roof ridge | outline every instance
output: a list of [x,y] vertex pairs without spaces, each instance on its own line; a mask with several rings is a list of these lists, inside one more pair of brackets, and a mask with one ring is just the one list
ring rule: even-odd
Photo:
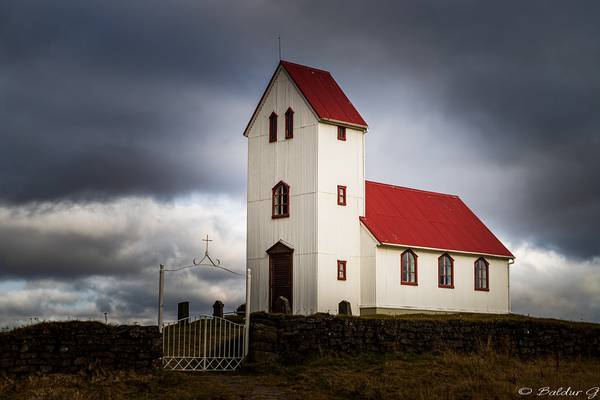
[[378,185],[385,186],[398,189],[407,190],[418,192],[447,197],[450,197],[459,199],[461,198],[457,195],[444,193],[431,191],[420,189],[412,188],[404,186],[395,185],[387,183],[371,181],[372,180],[365,180],[365,183],[375,184]]
[[307,69],[325,73],[331,75],[330,71],[325,70],[309,66],[292,62],[290,61],[284,60],[280,60],[280,64],[284,65],[285,67],[285,64],[289,64],[295,66]]

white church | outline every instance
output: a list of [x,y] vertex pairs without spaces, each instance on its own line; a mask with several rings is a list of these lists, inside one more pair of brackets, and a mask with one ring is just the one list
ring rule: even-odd
[[457,196],[420,190],[365,180],[365,142],[368,126],[329,72],[281,60],[243,133],[248,139],[247,217],[247,265],[252,271],[251,311],[271,311],[279,295],[288,298],[293,314],[337,313],[339,301],[349,301],[354,315],[448,312],[509,313],[510,309],[509,267],[514,261],[513,255]]

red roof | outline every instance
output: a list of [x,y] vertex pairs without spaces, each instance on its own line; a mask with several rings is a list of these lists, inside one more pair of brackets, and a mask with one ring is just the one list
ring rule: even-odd
[[277,75],[280,67],[284,69],[317,115],[318,119],[338,123],[343,123],[365,129],[368,127],[366,123],[328,71],[318,69],[293,63],[286,61],[280,61],[279,65],[271,79],[243,134],[246,135],[272,83]]
[[513,258],[512,254],[465,204],[458,196],[425,191],[366,181],[366,210],[365,217],[361,217],[362,222],[379,242],[383,243],[457,251],[473,253],[494,255]]
[[367,124],[355,108],[334,79],[330,72],[281,60],[280,65],[284,68],[316,113],[320,119],[328,120],[356,125],[367,128]]

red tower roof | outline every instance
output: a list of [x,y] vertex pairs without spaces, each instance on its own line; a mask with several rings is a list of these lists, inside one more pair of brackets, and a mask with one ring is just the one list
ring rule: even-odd
[[317,114],[320,119],[351,124],[366,128],[367,124],[355,108],[334,79],[330,72],[285,61],[281,61],[280,63],[289,75]]
[[506,248],[458,196],[425,191],[366,181],[366,210],[365,217],[361,217],[362,222],[379,242],[391,244],[438,249],[499,256],[513,258],[513,254]]
[[297,64],[282,60],[271,79],[256,108],[245,130],[245,136],[274,80],[280,68],[284,69],[311,107],[319,120],[349,125],[365,130],[369,127],[344,93],[331,74],[327,71]]

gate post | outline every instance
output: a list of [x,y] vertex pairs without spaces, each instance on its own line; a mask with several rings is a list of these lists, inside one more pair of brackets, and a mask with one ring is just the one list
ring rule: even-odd
[[250,320],[250,311],[251,305],[250,307],[251,294],[250,296],[251,290],[251,269],[247,267],[246,278],[246,300],[245,319],[244,352],[244,357],[248,356],[249,346]]
[[163,318],[164,296],[164,265],[160,263],[159,278],[159,284],[158,319],[158,326],[159,332],[162,332]]

